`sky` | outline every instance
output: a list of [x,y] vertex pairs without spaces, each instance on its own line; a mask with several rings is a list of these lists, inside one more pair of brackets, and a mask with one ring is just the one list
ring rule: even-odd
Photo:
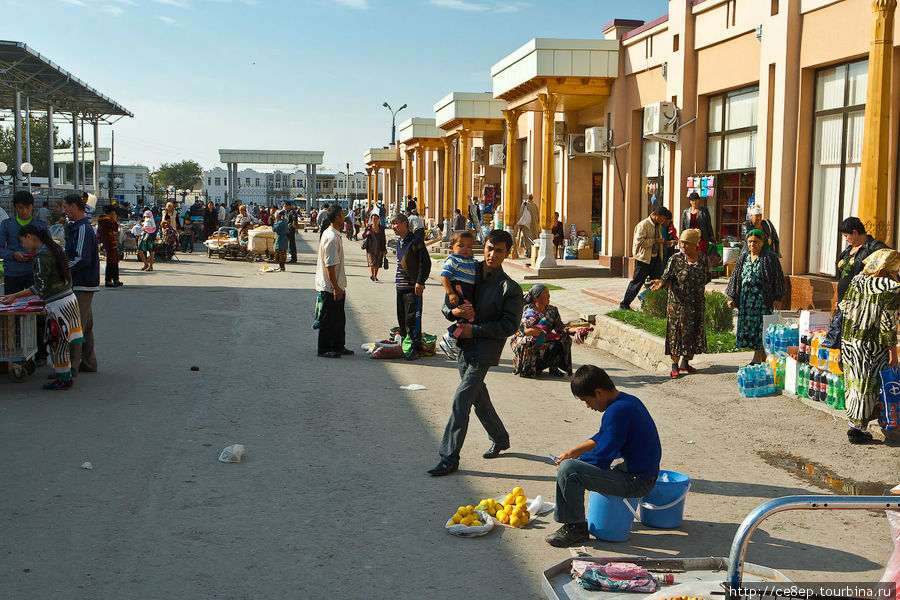
[[[390,143],[391,117],[383,102],[397,109],[405,103],[409,106],[397,115],[397,124],[411,117],[434,118],[433,104],[451,92],[491,92],[490,66],[536,37],[601,39],[603,25],[615,18],[649,20],[667,13],[668,0],[181,0],[0,0],[6,17],[27,11],[35,18],[7,20],[3,38],[23,42],[135,114],[111,126],[101,126],[100,146],[108,146],[114,128],[116,164],[158,165],[193,158],[205,169],[219,166],[218,148],[323,150],[325,170],[362,169],[365,150]],[[61,137],[71,137],[70,126],[61,126]]]

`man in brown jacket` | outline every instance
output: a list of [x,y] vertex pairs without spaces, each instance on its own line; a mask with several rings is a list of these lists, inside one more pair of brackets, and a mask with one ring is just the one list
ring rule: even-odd
[[666,226],[672,217],[671,211],[662,206],[655,206],[649,217],[641,221],[635,226],[633,244],[633,256],[635,260],[634,275],[627,288],[624,299],[620,304],[620,309],[631,310],[630,304],[638,294],[646,279],[655,277],[661,268],[662,252],[665,241],[662,237],[660,228]]

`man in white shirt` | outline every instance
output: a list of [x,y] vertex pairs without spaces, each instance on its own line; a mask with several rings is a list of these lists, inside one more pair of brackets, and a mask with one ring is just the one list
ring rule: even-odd
[[316,268],[315,289],[320,292],[322,301],[318,317],[319,326],[318,343],[318,357],[337,358],[346,355],[352,355],[353,351],[345,347],[345,296],[347,284],[344,265],[344,256],[341,233],[344,223],[344,215],[341,207],[336,204],[327,209],[327,218],[329,225],[320,237]]

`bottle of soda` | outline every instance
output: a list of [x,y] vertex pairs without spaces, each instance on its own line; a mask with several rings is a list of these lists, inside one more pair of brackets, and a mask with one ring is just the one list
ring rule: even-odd
[[808,392],[806,397],[811,400],[815,400],[817,392],[816,380],[816,370],[814,367],[810,367],[808,379],[807,390]]
[[828,407],[833,407],[835,403],[835,388],[834,375],[830,373],[826,373],[827,386],[826,399],[826,403]]
[[818,400],[823,403],[827,403],[827,372],[820,369],[819,374],[819,391]]
[[806,362],[805,357],[806,336],[802,336],[799,338],[798,351],[798,355],[797,357],[798,363],[802,364]]
[[845,410],[845,385],[843,377],[839,375],[836,375],[835,384],[835,403],[834,408],[840,410]]
[[798,365],[797,383],[797,387],[796,391],[798,396],[802,397],[806,397],[806,382],[805,380],[808,369],[808,365],[802,363]]

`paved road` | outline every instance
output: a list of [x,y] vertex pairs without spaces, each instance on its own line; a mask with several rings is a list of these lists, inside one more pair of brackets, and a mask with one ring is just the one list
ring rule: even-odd
[[[20,385],[0,381],[0,455],[4,456],[0,580],[3,598],[147,599],[396,598],[540,598],[540,571],[569,556],[569,551],[550,548],[541,539],[554,525],[545,517],[526,530],[502,529],[484,538],[465,540],[446,535],[441,524],[457,507],[522,485],[529,495],[553,496],[555,471],[542,457],[566,449],[594,433],[600,420],[569,395],[567,382],[550,378],[533,381],[512,377],[509,356],[486,379],[514,445],[503,459],[484,461],[480,456],[490,442],[474,418],[458,475],[436,479],[423,475],[437,460],[436,448],[458,377],[455,365],[439,357],[414,362],[369,360],[359,355],[338,361],[315,358],[315,335],[311,328],[314,235],[306,235],[301,265],[289,265],[290,273],[259,274],[257,265],[189,256],[152,274],[138,273],[133,260],[121,272],[127,287],[100,293],[94,302],[100,373],[82,375],[70,393],[41,393],[37,376]],[[695,480],[682,530],[657,532],[638,525],[629,543],[590,545],[599,553],[681,556],[727,555],[731,536],[745,514],[767,497],[818,490],[763,462],[719,414],[673,394],[666,381],[596,351],[575,348],[575,363],[602,363],[621,384],[644,398],[660,425],[667,467],[690,473]],[[834,580],[877,578],[890,552],[885,519],[861,515],[794,514],[773,519],[754,537],[750,559],[807,579],[824,567]],[[392,284],[370,282],[357,244],[347,244],[350,263],[348,346],[379,338],[389,330],[395,315]],[[439,333],[439,287],[435,281],[426,289],[426,331]],[[215,460],[222,448],[234,442],[246,445],[245,462],[228,466]],[[409,382],[427,385],[428,391],[404,392],[396,388]],[[85,461],[93,462],[93,471],[78,468]]]

